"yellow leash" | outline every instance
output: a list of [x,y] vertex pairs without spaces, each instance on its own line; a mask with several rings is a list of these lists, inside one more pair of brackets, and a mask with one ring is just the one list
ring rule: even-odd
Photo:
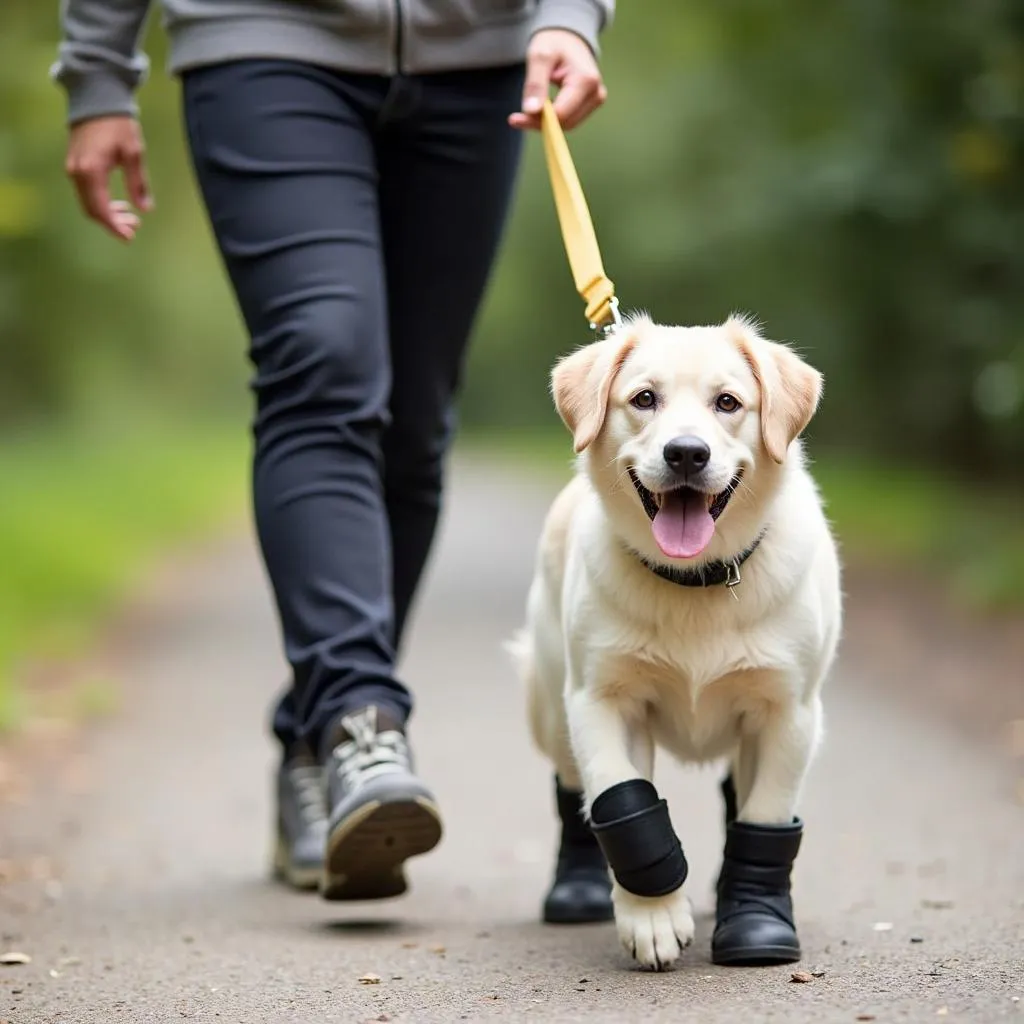
[[586,305],[585,315],[592,328],[606,330],[621,323],[614,286],[604,269],[591,217],[564,134],[550,99],[546,99],[542,114],[542,134],[547,165],[557,213],[565,247],[576,288]]

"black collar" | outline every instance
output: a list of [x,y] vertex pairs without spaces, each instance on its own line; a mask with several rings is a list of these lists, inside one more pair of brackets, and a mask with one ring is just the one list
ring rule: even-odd
[[666,566],[650,562],[634,550],[633,553],[645,566],[662,579],[675,584],[688,587],[704,587],[724,585],[729,588],[735,588],[741,581],[740,567],[754,553],[767,531],[763,531],[749,547],[732,559],[712,561],[691,569],[684,569]]

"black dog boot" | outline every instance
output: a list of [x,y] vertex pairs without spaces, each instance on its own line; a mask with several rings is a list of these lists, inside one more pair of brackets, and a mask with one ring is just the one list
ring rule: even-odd
[[[720,783],[720,788],[724,805],[724,818],[726,831],[737,816],[737,796],[731,770]],[[714,885],[714,891],[717,892],[721,882],[721,869]]]
[[802,822],[795,818],[793,824],[786,826],[769,826],[733,821],[727,826],[724,858],[718,886],[715,929],[712,940],[712,960],[714,964],[730,966],[759,966],[797,962],[802,955],[795,927],[790,890],[790,875],[802,838]]
[[731,771],[725,777],[720,784],[720,788],[723,798],[725,817],[725,823],[727,827],[737,818],[737,796],[733,777]]
[[553,883],[543,904],[543,921],[554,924],[582,924],[613,920],[614,913],[611,898],[611,881],[606,861],[595,837],[582,815],[582,796],[580,792],[564,788],[556,777],[556,802],[561,825],[561,837]]

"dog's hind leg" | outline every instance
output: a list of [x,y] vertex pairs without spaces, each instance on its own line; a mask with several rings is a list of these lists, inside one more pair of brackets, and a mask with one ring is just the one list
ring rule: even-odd
[[550,760],[554,773],[555,806],[560,825],[560,837],[553,879],[543,904],[542,920],[550,924],[581,924],[611,920],[614,912],[611,900],[611,881],[604,855],[584,816],[582,784],[572,748],[560,681],[563,661],[554,649],[534,651],[525,637],[521,637],[517,655],[527,692],[528,718],[532,737],[538,749]]

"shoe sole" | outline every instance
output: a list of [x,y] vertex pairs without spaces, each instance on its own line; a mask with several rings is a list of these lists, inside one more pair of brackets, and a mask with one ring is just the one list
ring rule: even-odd
[[544,909],[542,919],[544,923],[558,925],[578,925],[600,923],[604,923],[614,920],[614,908],[610,905],[606,910],[590,911],[561,912]]
[[719,966],[747,966],[751,967],[768,966],[797,963],[802,957],[801,950],[783,946],[764,946],[722,953],[712,951],[712,963]]
[[407,859],[428,852],[439,843],[443,832],[438,807],[427,798],[417,797],[412,799],[390,802],[372,801],[360,807],[337,825],[328,837],[324,867],[320,881],[321,898],[332,901],[350,901],[384,899],[401,895],[409,888],[402,867]]
[[275,879],[284,883],[295,889],[302,891],[313,891],[319,887],[322,871],[322,867],[298,867],[289,860],[287,843],[283,837],[279,836],[276,842],[272,866],[272,874]]

